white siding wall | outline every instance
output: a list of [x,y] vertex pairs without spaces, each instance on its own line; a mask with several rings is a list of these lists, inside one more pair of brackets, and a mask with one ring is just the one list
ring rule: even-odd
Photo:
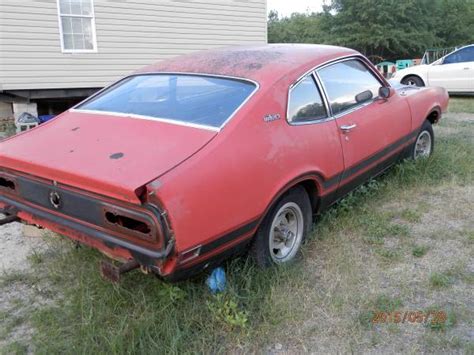
[[0,0],[0,90],[42,89],[63,88],[101,87],[142,66],[164,59],[193,51],[228,45],[265,43],[267,39],[266,24],[266,0],[94,0],[98,53],[70,54],[62,53],[61,49],[56,0]]

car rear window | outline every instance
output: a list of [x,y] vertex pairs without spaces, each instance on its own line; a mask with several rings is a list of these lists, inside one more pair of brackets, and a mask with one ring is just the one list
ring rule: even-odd
[[220,128],[253,92],[256,88],[255,84],[245,80],[208,76],[181,74],[148,74],[128,77],[103,92],[80,105],[75,109],[99,111],[145,116],[191,124]]

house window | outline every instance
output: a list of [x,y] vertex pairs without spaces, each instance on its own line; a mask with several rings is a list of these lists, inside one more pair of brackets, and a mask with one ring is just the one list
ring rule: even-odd
[[92,52],[97,50],[95,30],[95,25],[93,4],[93,0],[58,0],[58,9],[60,25],[61,43],[63,52]]

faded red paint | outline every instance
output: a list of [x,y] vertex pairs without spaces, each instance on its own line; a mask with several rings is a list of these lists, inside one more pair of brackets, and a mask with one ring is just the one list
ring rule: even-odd
[[[366,164],[354,174],[327,186],[327,182],[418,129],[432,111],[446,111],[448,97],[445,90],[437,88],[408,90],[402,95],[397,91],[386,101],[377,101],[339,119],[311,125],[291,126],[286,121],[288,89],[299,77],[320,64],[346,56],[359,55],[355,51],[339,47],[304,45],[274,45],[216,50],[181,57],[144,68],[139,72],[186,72],[235,76],[255,80],[261,87],[220,132],[140,119],[74,112],[67,112],[38,128],[0,143],[0,168],[12,174],[25,174],[73,188],[109,202],[114,201],[123,208],[140,208],[148,203],[159,207],[166,215],[174,245],[168,257],[156,261],[161,275],[171,275],[177,271],[205,261],[252,237],[258,224],[269,208],[284,191],[303,180],[314,185],[315,200],[337,193],[338,189],[380,163],[380,158]],[[121,261],[133,259],[134,255],[125,248],[109,246],[91,236],[21,211],[17,215],[26,222],[39,224],[96,248]],[[225,241],[207,252],[188,259],[189,251],[199,246],[212,244],[223,236]],[[359,128],[349,135],[341,132],[340,125],[356,123]],[[156,248],[136,238],[124,235],[120,237],[138,245]],[[278,114],[282,118],[268,123],[262,119],[269,114]],[[414,143],[411,139],[386,156],[395,155],[408,145]],[[246,225],[254,226],[233,237],[232,232]],[[15,194],[0,188],[0,195],[15,199]],[[60,216],[62,211],[53,211]]]
[[139,203],[135,190],[171,169],[194,153],[215,136],[216,132],[153,121],[107,115],[68,112],[30,132],[13,137],[1,143],[0,158],[0,166],[11,169],[26,172],[32,175],[56,181],[88,191],[135,203]]
[[176,72],[203,73],[241,77],[257,81],[263,86],[270,88],[274,84],[286,76],[291,81],[295,80],[306,71],[335,58],[357,54],[357,52],[348,48],[320,45],[290,44],[276,45],[225,48],[200,52],[160,62],[140,69],[136,73],[165,72]]

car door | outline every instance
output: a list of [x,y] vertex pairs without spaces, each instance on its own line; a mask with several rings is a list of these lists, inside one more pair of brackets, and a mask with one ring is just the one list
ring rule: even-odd
[[443,87],[452,92],[457,92],[474,91],[474,46],[473,46],[463,48],[448,55],[438,64],[431,65],[428,71],[428,82],[429,86],[438,86]]
[[[292,156],[291,161],[285,164],[287,169],[293,164],[310,166],[309,170],[314,170],[319,172],[329,178],[335,176],[343,170],[343,153],[339,138],[337,133],[338,129],[334,119],[330,117],[326,103],[323,99],[320,85],[317,85],[314,74],[310,73],[291,86],[288,96],[287,120],[292,129],[287,131],[290,135],[287,141],[290,144],[285,149],[287,156]],[[309,154],[301,154],[302,150]],[[294,156],[290,153],[294,149]],[[338,186],[332,185],[331,189]]]
[[333,115],[336,121],[343,150],[344,162],[344,170],[341,176],[341,194],[345,193],[366,179],[382,170],[396,158],[407,141],[411,128],[411,115],[405,98],[394,92],[392,96],[387,99],[378,98],[379,89],[383,84],[368,65],[361,60],[352,58],[328,65],[318,70],[317,75],[323,86]]

